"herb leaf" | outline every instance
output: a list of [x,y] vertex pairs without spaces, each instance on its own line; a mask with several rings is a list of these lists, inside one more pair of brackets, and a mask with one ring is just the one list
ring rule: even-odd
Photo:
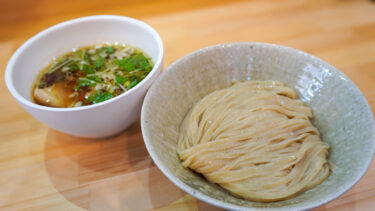
[[113,53],[114,51],[114,47],[110,46],[106,48],[106,52],[109,53]]
[[113,94],[108,92],[95,92],[95,93],[91,95],[91,96],[86,99],[86,102],[95,104],[101,102],[105,101],[112,98],[113,96]]
[[135,64],[132,60],[133,57],[128,57],[126,58],[121,60],[117,60],[116,59],[115,64],[123,70],[128,71],[128,72],[134,69],[135,69]]
[[95,71],[92,67],[93,66],[91,66],[84,64],[83,63],[81,70],[88,74],[92,74],[96,72]]
[[117,74],[115,74],[115,80],[117,84],[121,84],[122,85],[129,79],[125,77]]
[[144,70],[149,71],[152,69],[152,65],[150,63],[148,58],[147,58],[142,54],[135,54],[124,59],[118,60],[115,61],[115,64],[123,70],[127,71],[128,72],[136,70]]
[[96,60],[95,59],[94,65],[96,69],[98,69],[104,64],[105,60],[104,58],[100,57]]
[[78,80],[78,81],[74,89],[77,91],[82,89],[83,87],[94,86],[96,85],[96,81],[92,80],[88,78],[82,77],[81,76]]
[[137,79],[133,81],[128,85],[128,88],[132,88],[137,85],[137,84],[141,81]]
[[86,76],[87,78],[98,83],[99,83],[103,82],[101,78],[97,75],[93,75],[89,76]]
[[152,66],[147,58],[142,54],[137,54],[135,57],[135,61],[137,68],[144,69],[142,70],[150,71],[152,68]]

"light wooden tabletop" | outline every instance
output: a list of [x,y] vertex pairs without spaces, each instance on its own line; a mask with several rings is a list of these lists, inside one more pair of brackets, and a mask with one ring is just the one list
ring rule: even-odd
[[[274,43],[297,48],[319,57],[338,68],[354,81],[366,97],[373,110],[375,109],[375,3],[368,0],[317,0],[313,1],[301,0],[280,1],[276,0],[256,1],[195,0],[191,1],[145,0],[141,1],[125,0],[97,0],[85,1],[67,0],[63,1],[55,0],[14,0],[10,1],[0,0],[0,161],[0,209],[11,210],[154,210],[221,210],[196,199],[180,190],[163,175],[153,163],[143,143],[139,121],[121,135],[106,140],[94,140],[74,138],[51,129],[36,120],[23,110],[12,97],[6,88],[4,81],[4,73],[7,62],[15,50],[25,41],[38,32],[59,22],[83,16],[99,14],[115,14],[138,18],[150,24],[161,34],[165,47],[165,67],[186,54],[200,48],[219,43],[243,41],[252,41]],[[367,173],[356,186],[339,198],[315,210],[375,210],[375,163],[373,163]]]

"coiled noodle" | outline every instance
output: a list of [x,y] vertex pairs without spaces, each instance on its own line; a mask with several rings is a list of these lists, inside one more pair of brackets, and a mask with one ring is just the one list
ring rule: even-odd
[[237,196],[254,201],[267,202],[283,200],[314,187],[326,179],[330,172],[327,159],[329,146],[320,139],[319,131],[311,124],[312,113],[311,109],[298,100],[294,90],[276,81],[248,81],[235,84],[231,87],[213,92],[202,99],[193,106],[186,116],[181,125],[178,143],[177,152],[182,161],[182,165],[202,174],[209,181],[217,184]]

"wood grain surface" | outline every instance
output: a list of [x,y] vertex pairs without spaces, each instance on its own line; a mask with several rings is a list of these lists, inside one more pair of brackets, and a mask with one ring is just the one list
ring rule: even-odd
[[[119,136],[107,139],[95,140],[75,138],[53,130],[37,121],[22,109],[12,97],[6,88],[4,81],[4,73],[6,65],[13,52],[26,40],[41,30],[65,20],[94,14],[115,14],[138,18],[150,24],[161,34],[165,47],[165,67],[190,52],[213,44],[242,41],[254,41],[280,44],[300,49],[319,57],[338,68],[354,81],[366,97],[374,112],[375,106],[375,3],[368,0],[299,0],[281,1],[277,0],[255,1],[197,0],[190,1],[146,0],[97,0],[85,1],[67,0],[63,1],[53,0],[14,0],[10,1],[0,0],[0,181],[0,210],[7,210],[201,210],[221,210],[196,199],[180,190],[163,175],[153,163],[143,143],[139,121]],[[373,163],[361,181],[352,189],[337,199],[315,210],[375,210],[375,163]]]

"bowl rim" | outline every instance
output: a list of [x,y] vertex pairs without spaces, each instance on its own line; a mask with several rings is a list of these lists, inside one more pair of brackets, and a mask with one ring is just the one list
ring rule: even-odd
[[[41,31],[30,38],[21,45],[13,54],[8,63],[6,67],[5,74],[5,82],[7,87],[10,92],[14,97],[18,101],[22,104],[35,109],[42,110],[58,112],[66,112],[86,110],[95,108],[100,107],[105,105],[119,100],[135,92],[147,82],[157,71],[162,65],[164,51],[163,42],[160,36],[156,30],[146,23],[142,21],[130,17],[115,15],[94,15],[92,16],[87,16],[73,19],[69,20],[56,24]],[[157,55],[159,55],[156,61],[154,61],[154,67],[143,80],[134,87],[128,91],[120,95],[105,101],[96,104],[78,107],[68,108],[62,108],[50,107],[37,104],[27,99],[20,94],[15,87],[12,79],[13,73],[15,68],[14,67],[20,56],[23,52],[26,49],[35,42],[45,37],[49,36],[54,31],[59,29],[63,29],[71,25],[82,24],[89,22],[93,22],[100,20],[112,21],[110,20],[127,22],[138,26],[152,35],[156,42],[158,49]]]
[[231,210],[251,210],[255,211],[264,210],[304,210],[316,208],[336,199],[349,190],[363,177],[369,168],[374,156],[375,148],[375,120],[371,109],[365,97],[358,87],[343,73],[333,66],[317,57],[300,50],[290,47],[267,43],[257,42],[232,42],[230,43],[222,43],[202,48],[192,52],[180,58],[174,62],[164,70],[165,74],[171,71],[178,71],[172,69],[184,60],[188,60],[192,58],[197,54],[207,51],[215,50],[217,48],[228,48],[228,47],[245,45],[252,46],[257,46],[262,48],[266,47],[284,51],[288,51],[308,57],[312,60],[324,65],[340,77],[346,80],[354,89],[364,100],[365,106],[365,112],[371,114],[372,130],[372,137],[371,137],[373,145],[370,151],[371,155],[364,163],[364,168],[359,172],[358,177],[353,180],[345,187],[335,192],[328,197],[321,200],[316,200],[315,203],[307,203],[303,205],[290,205],[283,207],[269,208],[246,207],[233,204],[216,199],[202,193],[192,188],[181,181],[162,164],[151,143],[151,136],[146,128],[147,122],[145,111],[147,106],[151,105],[150,97],[157,86],[167,75],[163,74],[153,83],[145,97],[141,112],[141,129],[145,145],[153,161],[166,177],[182,190],[205,202],[218,207]]

